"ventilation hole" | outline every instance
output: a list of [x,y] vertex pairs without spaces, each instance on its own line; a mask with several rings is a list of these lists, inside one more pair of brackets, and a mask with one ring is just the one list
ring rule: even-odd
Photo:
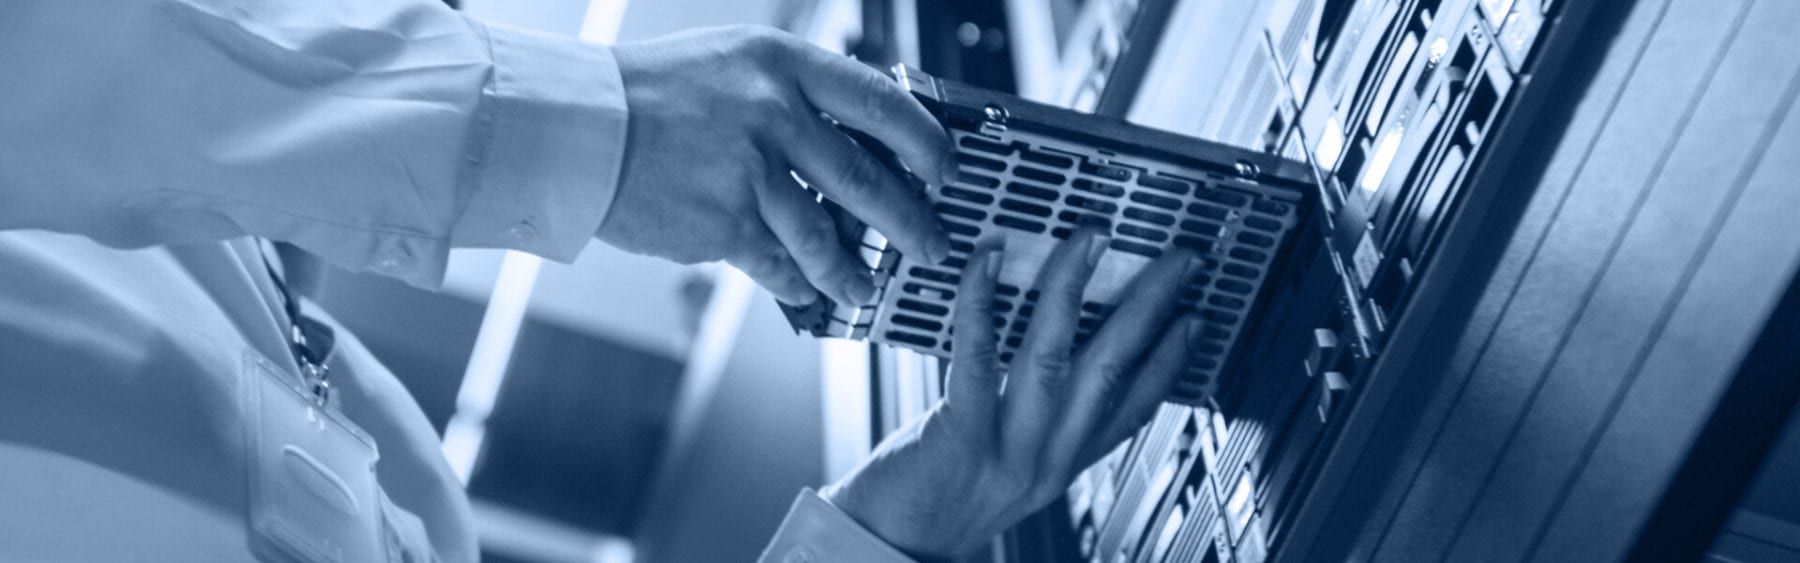
[[1006,185],[1007,192],[1026,196],[1051,202],[1055,202],[1060,194],[1055,190],[1015,182],[1011,182]]
[[1058,218],[1063,221],[1069,223],[1079,226],[1093,226],[1102,227],[1110,229],[1113,223],[1109,218],[1098,215],[1081,213],[1069,210],[1066,210],[1058,214]]
[[1071,183],[1072,187],[1078,190],[1089,192],[1111,197],[1119,197],[1125,194],[1125,189],[1120,186],[1101,182],[1097,182],[1083,178],[1078,178]]
[[960,270],[967,265],[967,258],[953,256],[944,260],[941,264],[944,267]]
[[1176,222],[1176,218],[1172,215],[1143,208],[1132,207],[1125,210],[1124,216],[1128,218],[1158,225],[1165,226],[1174,226]]
[[936,316],[941,316],[948,315],[951,310],[947,307],[942,305],[924,302],[906,298],[902,298],[896,301],[896,306],[903,309]]
[[1010,297],[1019,295],[1020,289],[1016,286],[1001,283],[1003,284],[997,284],[995,290],[998,295]]
[[1014,356],[1014,352],[1004,352],[1000,354],[1000,360],[1002,364],[1009,364]]
[[1018,316],[1022,319],[1026,319],[1032,316],[1035,311],[1035,305],[1031,304],[1026,304],[1028,305],[1021,306],[1018,311]]
[[1268,248],[1273,246],[1275,241],[1272,237],[1263,234],[1245,231],[1238,233],[1235,238],[1240,242],[1263,248]]
[[956,221],[948,220],[941,221],[948,234],[974,238],[982,232],[979,227]]
[[1098,200],[1079,195],[1071,194],[1065,198],[1065,202],[1070,205],[1091,211],[1109,215],[1117,212],[1118,208],[1116,204],[1106,201]]
[[1181,222],[1181,229],[1185,231],[1216,238],[1223,235],[1224,227],[1218,224],[1199,220],[1189,219]]
[[1084,316],[1078,319],[1077,324],[1078,330],[1083,330],[1090,331],[1097,327],[1101,321],[1099,318],[1087,316]]
[[952,186],[940,187],[940,193],[946,197],[962,200],[984,205],[994,201],[994,197],[989,194]]
[[1265,200],[1258,200],[1252,205],[1252,209],[1257,212],[1280,216],[1285,216],[1291,208],[1286,204],[1278,202]]
[[959,171],[958,183],[978,187],[991,189],[997,187],[1001,184],[1001,180],[997,178],[967,171]]
[[1203,200],[1210,201],[1226,205],[1232,207],[1240,207],[1250,202],[1250,198],[1242,194],[1218,189],[1201,189],[1195,193],[1195,197]]
[[1215,286],[1220,290],[1239,295],[1249,295],[1252,291],[1253,287],[1251,284],[1238,280],[1226,278],[1221,278],[1216,281]]
[[943,330],[943,326],[942,322],[908,315],[896,313],[890,316],[890,321],[897,325],[926,331],[935,332]]
[[1282,225],[1279,221],[1260,216],[1251,216],[1243,218],[1243,224],[1248,227],[1259,230],[1270,232],[1278,232],[1282,229]]
[[1213,241],[1190,235],[1180,234],[1174,237],[1174,244],[1179,247],[1187,248],[1206,253],[1214,251],[1216,245]]
[[1082,173],[1100,177],[1115,181],[1125,181],[1131,179],[1131,174],[1129,170],[1119,167],[1089,163],[1083,163],[1079,169]]
[[1156,258],[1160,256],[1162,252],[1158,247],[1130,241],[1122,239],[1114,239],[1109,247],[1113,249],[1152,258]]
[[889,331],[884,334],[888,340],[895,342],[903,343],[925,348],[931,348],[937,346],[937,340],[930,337],[907,332],[897,331]]
[[954,252],[968,253],[974,250],[974,244],[970,242],[956,239],[951,239],[949,245]]
[[1264,252],[1246,248],[1239,247],[1231,249],[1229,256],[1242,260],[1258,263],[1265,263],[1268,259],[1268,255]]
[[1202,217],[1218,221],[1230,221],[1231,215],[1228,210],[1207,204],[1199,203],[1191,203],[1188,207],[1188,213]]
[[1224,328],[1214,325],[1204,325],[1202,332],[1202,338],[1207,339],[1224,341],[1229,339],[1231,335],[1230,331]]
[[1240,264],[1234,263],[1228,263],[1223,266],[1222,272],[1228,275],[1249,279],[1254,279],[1260,275],[1260,271],[1254,268]]
[[963,218],[975,221],[980,221],[986,218],[987,213],[983,211],[966,207],[956,204],[945,202],[939,202],[933,205],[933,209],[942,214]]
[[945,272],[918,267],[911,267],[908,272],[912,276],[919,279],[943,283],[954,286],[960,282],[960,276]]
[[1212,358],[1198,357],[1193,359],[1188,363],[1192,366],[1207,370],[1216,369],[1218,366],[1218,362]]
[[1011,336],[1006,339],[1005,343],[1007,347],[1015,348],[1019,347],[1022,343],[1022,337],[1018,336]]
[[909,282],[902,285],[902,291],[907,294],[945,301],[953,301],[957,295],[954,291],[937,287],[916,283]]
[[1139,191],[1130,194],[1130,200],[1135,202],[1153,206],[1169,210],[1180,210],[1182,207],[1180,200],[1144,191]]
[[1017,212],[1035,216],[1047,218],[1051,216],[1053,211],[1050,207],[1042,205],[1011,198],[1003,198],[1000,203],[1000,207],[1005,210]]
[[1000,172],[1005,170],[1007,166],[1005,162],[993,159],[967,153],[959,152],[956,159],[959,164],[995,172]]
[[1214,355],[1221,355],[1225,353],[1224,347],[1218,343],[1203,341],[1196,346],[1196,351],[1203,354]]
[[1027,301],[1034,302],[1040,297],[1041,293],[1038,289],[1033,289],[1025,292],[1025,298]]
[[1045,224],[1009,215],[996,215],[992,222],[996,225],[1033,233],[1043,233],[1047,228]]
[[1242,310],[1247,304],[1243,299],[1217,294],[1215,294],[1207,298],[1207,303],[1217,306],[1232,309]]
[[1061,240],[1066,239],[1074,233],[1070,228],[1064,227],[1055,227],[1051,229],[1051,235],[1055,238]]
[[1185,195],[1192,189],[1192,185],[1185,181],[1156,176],[1146,175],[1141,175],[1138,179],[1138,183],[1143,186],[1179,195]]
[[1014,305],[1009,301],[999,299],[994,300],[992,310],[998,313],[1006,313],[1012,311]]
[[1075,162],[1073,158],[1036,150],[1029,148],[1022,148],[1020,158],[1028,162],[1057,168],[1066,169],[1074,166]]
[[1105,315],[1110,313],[1110,307],[1096,302],[1089,301],[1087,302],[1083,302],[1080,308],[1082,311],[1098,315]]
[[954,343],[950,340],[946,340],[941,347],[942,350],[949,353],[954,353]]
[[988,141],[977,137],[969,136],[965,136],[958,141],[961,147],[978,151],[1003,156],[1007,156],[1013,153],[1014,147],[1010,145]]
[[1041,169],[1021,165],[1014,167],[1013,174],[1019,178],[1052,185],[1060,185],[1068,180],[1064,175]]
[[1122,235],[1135,237],[1159,243],[1166,242],[1169,238],[1169,234],[1164,231],[1142,227],[1131,224],[1120,224],[1117,228],[1117,232]]

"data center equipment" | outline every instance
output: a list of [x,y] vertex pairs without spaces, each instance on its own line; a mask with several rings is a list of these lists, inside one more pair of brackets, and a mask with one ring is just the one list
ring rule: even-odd
[[[1519,558],[1579,553],[1600,561],[1665,553],[1701,557],[1799,394],[1789,351],[1800,326],[1800,293],[1791,281],[1800,241],[1772,229],[1783,214],[1744,215],[1734,194],[1756,192],[1763,201],[1794,200],[1760,185],[1800,178],[1791,168],[1750,175],[1774,147],[1796,145],[1781,132],[1800,85],[1791,26],[1800,25],[1798,5],[1773,0],[1572,2],[1565,0],[1139,0],[1089,0],[1067,54],[1061,104],[1177,134],[1143,133],[1134,127],[1079,127],[1137,150],[1174,152],[1136,170],[1207,180],[1189,169],[1241,158],[1254,164],[1262,198],[1299,186],[1292,223],[1284,223],[1244,318],[1202,399],[1192,377],[1137,435],[1078,476],[1064,498],[996,543],[993,560],[1113,562]],[[1026,138],[985,122],[1114,123],[1040,108],[986,115],[986,101],[1012,99],[935,80],[913,90],[947,122],[964,152],[965,180],[1014,170],[1032,150],[1058,147],[1073,163],[1114,156],[1094,149],[1095,135],[1041,127]],[[875,352],[875,407],[887,432],[942,392],[943,365],[908,350],[944,357],[940,339]],[[1763,229],[1762,239],[1735,239],[1772,263],[1771,273],[1728,259],[1730,245],[1637,256],[1636,275],[1589,268],[1667,241],[1723,237],[1726,228]],[[880,305],[853,315],[794,317],[817,332],[885,340],[901,295],[884,295]],[[981,226],[1008,214],[1004,177],[990,199],[966,200],[927,190],[951,223]],[[1064,210],[1080,213],[1079,169],[1059,183],[1052,214],[1021,215],[1053,229]],[[1743,537],[1773,537],[1764,522],[1738,514],[1731,529]],[[1602,323],[1640,340],[1606,347],[1586,324]],[[867,237],[870,264],[890,268],[904,262]],[[1695,300],[1718,312],[1700,325],[1679,321]],[[1648,359],[1684,353],[1680,378]],[[1129,242],[1137,222],[1113,217],[1113,236]],[[1637,462],[1599,477],[1587,464]],[[1660,318],[1608,300],[1664,308]],[[1665,144],[1625,150],[1635,136]],[[903,388],[923,380],[926,399]]]
[[850,309],[824,300],[807,309],[787,308],[796,327],[818,335],[870,340],[946,358],[952,355],[950,328],[961,267],[978,247],[1005,248],[995,305],[1002,333],[1000,362],[1009,363],[1021,342],[1036,301],[1035,278],[1056,243],[1088,225],[1113,237],[1084,296],[1077,342],[1083,341],[1120,299],[1134,275],[1163,253],[1180,246],[1202,252],[1202,265],[1180,304],[1208,321],[1202,342],[1172,398],[1191,404],[1203,404],[1230,371],[1230,358],[1245,334],[1255,333],[1263,286],[1282,282],[1273,272],[1288,272],[1287,242],[1312,221],[1310,175],[1302,165],[1267,155],[1175,135],[1113,119],[1045,105],[936,78],[902,66],[895,69],[895,77],[942,120],[956,147],[960,177],[952,184],[926,186],[925,191],[951,239],[952,256],[940,265],[904,257],[873,229],[863,229],[858,249],[874,274],[880,297],[873,305]]

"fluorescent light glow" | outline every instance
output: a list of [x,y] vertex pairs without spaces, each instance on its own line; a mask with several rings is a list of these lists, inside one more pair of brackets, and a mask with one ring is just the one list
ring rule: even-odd
[[1379,189],[1396,156],[1402,140],[1404,131],[1404,127],[1395,127],[1384,137],[1372,159],[1369,167],[1365,172],[1361,184],[1363,190],[1372,194]]
[[480,421],[473,421],[460,415],[453,415],[446,426],[441,449],[454,474],[459,478],[459,482],[466,487],[468,483],[484,442],[485,434],[485,425]]
[[[491,292],[480,328],[458,392],[455,411],[446,427],[441,449],[453,470],[466,487],[484,447],[486,420],[492,411],[504,382],[517,340],[542,263],[538,256],[509,250],[503,258],[495,284]],[[616,37],[628,0],[591,0],[579,35],[581,39],[599,43],[611,43]]]
[[628,0],[590,0],[584,18],[578,37],[585,41],[611,45],[616,40],[625,11],[628,5]]
[[834,482],[845,476],[865,459],[872,448],[870,397],[870,371],[871,351],[868,343],[841,339],[827,339],[821,341],[822,384],[825,440],[825,467],[824,482]]

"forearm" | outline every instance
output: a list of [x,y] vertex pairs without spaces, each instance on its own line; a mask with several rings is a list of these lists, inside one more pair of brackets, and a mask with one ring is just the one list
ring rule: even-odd
[[616,65],[608,49],[483,26],[431,0],[333,2],[197,0],[115,1],[20,0],[0,6],[0,71],[9,75],[0,103],[0,229],[35,228],[82,234],[110,245],[133,247],[254,235],[292,242],[344,268],[374,270],[424,286],[438,282],[449,247],[513,247],[557,259],[570,259],[593,234],[610,205],[622,151],[625,111]]

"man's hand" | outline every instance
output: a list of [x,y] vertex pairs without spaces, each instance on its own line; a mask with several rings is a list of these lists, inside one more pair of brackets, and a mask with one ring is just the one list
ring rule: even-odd
[[1041,296],[1019,352],[1006,373],[997,367],[997,338],[992,305],[1000,256],[998,251],[980,251],[970,261],[962,275],[954,323],[954,357],[946,397],[929,414],[883,442],[869,462],[823,493],[830,502],[894,546],[916,557],[946,558],[963,555],[1060,495],[1075,474],[1138,429],[1151,416],[1187,363],[1190,342],[1200,334],[1201,320],[1192,314],[1170,321],[1180,293],[1197,269],[1197,255],[1177,249],[1151,265],[1137,278],[1114,313],[1082,348],[1073,347],[1082,294],[1108,239],[1085,229],[1063,242],[1051,256],[1037,283]]
[[814,302],[820,294],[841,302],[864,304],[877,293],[867,267],[839,241],[832,218],[789,174],[796,173],[819,192],[892,240],[904,252],[934,264],[949,256],[948,240],[922,196],[823,117],[821,113],[880,139],[919,177],[935,183],[956,172],[949,138],[930,114],[893,80],[873,68],[813,46],[779,31],[748,27],[697,31],[615,48],[629,110],[626,154],[616,201],[596,236],[626,251],[658,256],[684,263],[725,260],[751,276],[785,302],[802,305]]

